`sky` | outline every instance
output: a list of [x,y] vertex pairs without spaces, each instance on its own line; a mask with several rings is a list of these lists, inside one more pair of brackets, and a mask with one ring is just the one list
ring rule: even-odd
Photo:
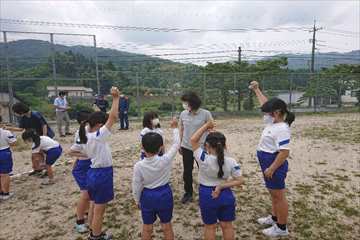
[[[69,23],[120,26],[187,29],[192,28],[207,30],[236,29],[244,28],[249,30],[241,32],[217,31],[183,32],[130,31],[108,29],[78,27],[37,25],[0,23],[1,30],[95,34],[98,46],[138,53],[156,55],[206,52],[207,54],[180,55],[164,56],[169,59],[184,59],[180,62],[204,63],[210,59],[215,61],[236,60],[238,46],[242,48],[243,59],[253,59],[259,56],[273,54],[280,52],[293,53],[310,53],[312,33],[304,29],[311,28],[316,18],[316,25],[323,28],[317,32],[317,52],[346,52],[360,49],[360,1],[229,1],[77,1],[17,1],[1,0],[0,11],[1,19],[9,19]],[[81,44],[86,45],[92,45],[92,38],[88,37],[68,36],[55,36],[55,42],[60,44],[71,45]],[[48,36],[33,34],[12,34],[8,33],[8,41],[30,38],[47,40]],[[280,28],[303,29],[294,31],[285,30],[276,32]],[[273,28],[271,31],[260,31],[255,29]]]

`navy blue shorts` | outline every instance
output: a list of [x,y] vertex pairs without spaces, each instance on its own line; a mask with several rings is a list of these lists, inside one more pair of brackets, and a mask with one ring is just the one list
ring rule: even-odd
[[199,202],[201,213],[202,219],[205,224],[215,224],[219,221],[224,222],[235,221],[235,211],[236,205],[235,198],[231,189],[229,188],[222,190],[218,198],[213,199],[211,194],[215,187],[211,187],[200,185],[199,190]]
[[11,152],[10,148],[5,149],[1,150],[0,151],[0,174],[7,174],[12,172],[13,164],[12,156],[12,152]]
[[[274,173],[271,179],[268,179],[264,177],[266,187],[269,189],[285,189],[285,180],[287,175],[288,169],[288,161],[286,160]],[[271,165],[275,160],[278,153],[269,153],[261,151],[257,151],[257,156],[263,173],[267,168],[271,166]]]
[[46,165],[50,165],[50,166],[54,164],[60,157],[62,153],[62,149],[60,145],[58,147],[52,148],[47,151],[46,152]]
[[74,167],[72,171],[72,174],[75,180],[80,188],[80,190],[87,190],[87,173],[90,168],[91,162],[90,158],[86,160],[77,160]]
[[166,185],[153,189],[144,188],[141,195],[140,202],[140,206],[142,215],[143,223],[146,224],[153,224],[156,220],[158,216],[161,223],[167,223],[171,222],[173,211],[173,196],[172,191],[168,183]]
[[104,204],[109,202],[114,199],[113,178],[113,167],[107,167],[105,168],[90,168],[87,173],[87,188],[89,196],[91,201],[93,201],[97,204]]

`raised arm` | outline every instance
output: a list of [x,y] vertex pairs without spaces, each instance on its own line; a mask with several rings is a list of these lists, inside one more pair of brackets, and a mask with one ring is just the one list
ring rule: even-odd
[[115,124],[117,120],[118,116],[119,100],[120,92],[117,87],[112,87],[111,90],[111,94],[113,98],[111,109],[109,115],[109,117],[105,125],[109,131],[112,127],[114,123]]
[[207,130],[212,129],[215,127],[215,124],[213,120],[212,119],[207,122],[193,134],[190,140],[192,146],[192,150],[195,152],[200,146],[200,144],[199,142],[202,136]]
[[173,141],[172,145],[168,151],[166,152],[164,157],[167,159],[172,160],[173,160],[180,146],[180,139],[178,127],[178,123],[176,119],[177,118],[173,118],[171,123],[171,127],[173,130]]
[[254,91],[254,92],[256,95],[261,106],[266,102],[268,101],[268,98],[264,95],[263,94],[260,89],[259,86],[258,82],[256,81],[252,81],[250,84],[249,88]]

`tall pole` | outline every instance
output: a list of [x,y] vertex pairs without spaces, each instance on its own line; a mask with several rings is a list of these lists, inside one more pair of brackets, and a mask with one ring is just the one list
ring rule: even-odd
[[54,44],[54,34],[52,33],[50,33],[51,50],[52,60],[52,69],[53,79],[55,87],[55,97],[59,96],[58,95],[58,85],[56,75],[56,65],[55,58],[56,56]]
[[94,46],[95,54],[95,61],[96,73],[97,89],[97,94],[101,95],[100,94],[100,82],[99,77],[98,62],[97,50],[96,35],[93,35]]
[[139,119],[141,116],[140,105],[140,101],[139,86],[139,79],[138,72],[136,72],[136,94],[137,110],[137,115]]
[[[315,58],[316,40],[316,32],[322,29],[323,28],[316,28],[316,20],[314,20],[314,24],[313,29],[311,32],[313,32],[312,43],[312,49],[311,62],[311,66],[310,70],[311,72],[311,76],[313,79],[315,70],[314,68],[315,62]],[[317,88],[317,78],[316,80],[316,86],[314,100],[314,110],[316,113],[316,106]]]
[[12,83],[10,80],[10,72],[8,55],[8,51],[7,36],[7,32],[5,31],[4,30],[3,35],[5,47],[5,52],[6,70],[6,79],[8,84],[9,98],[9,119],[10,123],[13,123],[14,121],[13,115],[12,108],[14,101],[14,97]]
[[242,51],[240,46],[239,48],[238,46],[238,61],[240,65],[241,61],[241,51]]

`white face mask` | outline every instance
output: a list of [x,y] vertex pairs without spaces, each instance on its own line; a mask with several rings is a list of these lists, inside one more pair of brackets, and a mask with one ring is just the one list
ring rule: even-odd
[[188,104],[184,102],[183,104],[182,102],[182,105],[185,111],[186,110],[190,110],[189,107],[189,105]]
[[159,123],[160,125],[160,121],[157,117],[156,119],[153,119],[152,122],[153,127],[157,126]]
[[273,124],[274,122],[274,118],[267,114],[265,116],[264,114],[263,120],[265,124]]

